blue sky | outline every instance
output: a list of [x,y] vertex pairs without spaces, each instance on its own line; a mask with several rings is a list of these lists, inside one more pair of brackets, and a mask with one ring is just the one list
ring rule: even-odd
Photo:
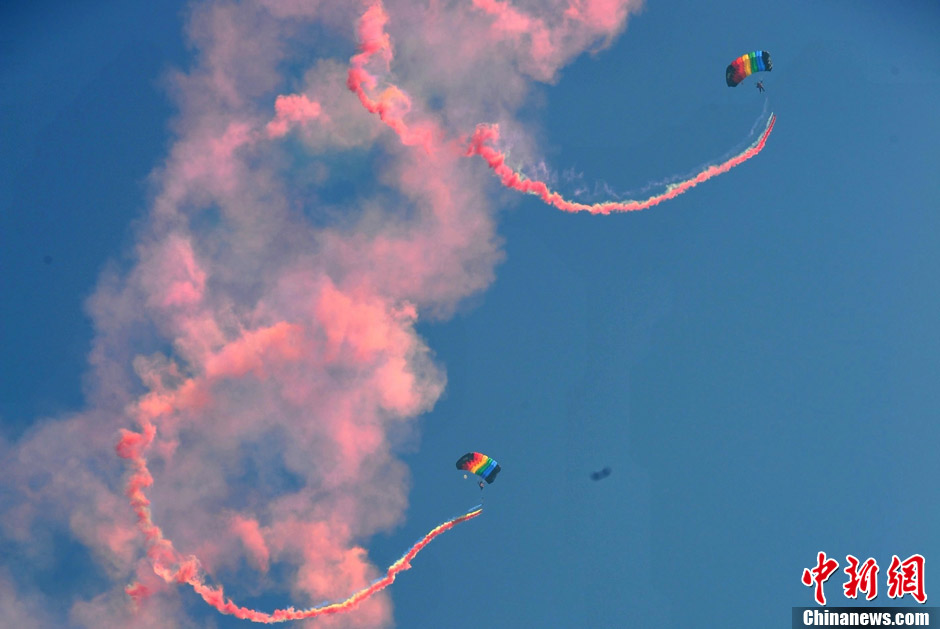
[[[383,569],[433,525],[474,505],[480,491],[453,470],[453,461],[467,449],[488,452],[504,469],[487,493],[485,514],[435,541],[389,591],[399,627],[641,626],[652,627],[723,626],[783,625],[791,606],[812,605],[812,593],[799,578],[820,550],[844,563],[845,554],[875,558],[881,567],[878,604],[889,604],[883,579],[892,555],[924,554],[931,575],[939,516],[928,490],[940,470],[937,377],[940,366],[940,235],[938,167],[940,80],[940,8],[934,2],[790,2],[758,7],[749,2],[650,1],[608,48],[574,58],[554,84],[534,84],[519,114],[540,156],[556,173],[573,168],[589,186],[599,182],[629,193],[668,176],[683,175],[744,146],[766,103],[749,81],[733,90],[724,85],[724,68],[733,57],[757,47],[772,52],[775,70],[764,78],[769,106],[779,118],[765,150],[756,158],[654,209],[617,216],[568,215],[486,180],[503,253],[491,286],[460,301],[452,318],[419,318],[417,330],[448,377],[443,395],[394,448],[412,476],[403,519],[362,541],[375,565]],[[185,5],[101,2],[85,7],[51,1],[2,10],[0,222],[0,280],[3,358],[0,364],[0,421],[8,455],[41,423],[61,421],[85,409],[93,326],[84,305],[108,268],[128,272],[135,240],[154,193],[147,175],[166,159],[177,111],[167,75],[195,64],[185,40]],[[25,607],[47,600],[56,620],[81,625],[68,606],[113,586],[108,572],[67,528],[51,525],[63,550],[41,567],[28,564],[35,547],[0,528],[5,570]],[[287,589],[259,587],[246,568],[226,591],[267,609],[294,603]],[[200,625],[239,626],[179,588],[180,617]],[[827,583],[827,595],[843,604],[841,572]],[[613,475],[595,484],[588,473],[606,465]]]

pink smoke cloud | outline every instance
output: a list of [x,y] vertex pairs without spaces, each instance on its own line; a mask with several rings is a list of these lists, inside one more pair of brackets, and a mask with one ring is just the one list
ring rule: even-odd
[[232,517],[230,526],[232,530],[245,546],[250,558],[257,569],[262,572],[267,572],[270,558],[270,553],[258,522],[251,518],[236,515]]
[[279,95],[275,102],[276,117],[266,125],[266,129],[269,137],[276,138],[287,134],[292,125],[303,125],[320,117],[322,112],[319,103],[310,100],[303,94]]
[[11,627],[21,627],[25,628],[51,626],[53,622],[52,614],[45,610],[41,597],[19,591],[16,585],[16,581],[11,575],[7,569],[1,569],[0,574],[0,616],[5,624]]
[[541,3],[538,9],[544,17],[534,16],[507,0],[472,0],[473,7],[491,18],[490,38],[493,43],[505,43],[511,46],[521,68],[538,80],[551,81],[555,79],[557,71],[587,47],[599,48],[608,45],[616,34],[625,28],[628,15],[641,9],[643,5],[642,0],[569,0],[565,2]]
[[[491,177],[460,141],[480,120],[513,120],[533,77],[549,81],[573,56],[622,30],[631,3],[573,3],[523,6],[504,2],[436,3],[428,10],[403,0],[365,5],[341,2],[209,2],[194,6],[185,29],[195,56],[189,69],[173,76],[171,93],[178,110],[166,159],[153,173],[150,211],[136,228],[132,264],[109,266],[87,304],[96,332],[89,360],[88,408],[72,415],[41,421],[16,442],[0,444],[4,460],[16,462],[4,482],[0,533],[31,557],[43,557],[43,536],[62,529],[85,548],[104,582],[98,595],[61,602],[70,611],[42,623],[101,627],[194,626],[175,585],[188,582],[211,604],[231,609],[221,587],[277,590],[302,607],[355,594],[355,611],[330,621],[340,627],[382,627],[394,623],[392,600],[385,587],[410,565],[411,553],[388,569],[376,566],[366,548],[371,536],[401,524],[407,507],[409,474],[391,439],[438,402],[447,376],[415,328],[421,318],[447,318],[465,299],[487,289],[503,256],[492,203],[484,192]],[[370,172],[348,196],[332,199],[324,186],[336,172],[332,157],[361,158]],[[320,57],[306,30],[314,22],[345,38],[354,57]],[[0,597],[17,619],[49,600],[8,587]],[[414,554],[467,515],[434,528]],[[281,141],[292,133],[302,142]]]

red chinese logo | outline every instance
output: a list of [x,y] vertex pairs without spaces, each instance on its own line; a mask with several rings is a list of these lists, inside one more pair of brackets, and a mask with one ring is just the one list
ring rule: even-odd
[[894,554],[892,560],[888,572],[888,598],[901,598],[906,594],[911,594],[917,602],[923,604],[926,600],[924,585],[924,571],[925,559],[921,554],[915,554],[902,561]]
[[877,597],[877,575],[879,568],[875,559],[869,558],[860,566],[858,559],[850,554],[845,557],[849,564],[843,571],[849,576],[849,580],[844,584],[845,597],[853,599],[856,599],[859,591],[866,594],[866,600],[872,600]]
[[820,605],[825,605],[826,601],[823,589],[823,585],[832,575],[838,567],[838,562],[831,558],[827,559],[825,552],[819,552],[818,557],[817,566],[811,570],[809,569],[804,569],[802,577],[803,584],[807,586],[812,586],[815,582],[815,600]]
[[[919,554],[915,554],[902,561],[897,555],[893,555],[890,566],[887,571],[888,598],[902,598],[908,593],[919,603],[924,604],[927,598],[925,591],[925,558]],[[877,578],[879,570],[878,562],[872,557],[862,562],[853,555],[846,555],[847,565],[843,571],[848,577],[842,588],[847,599],[857,599],[860,593],[864,594],[866,600],[874,600],[878,594]],[[839,564],[835,559],[827,557],[825,552],[820,551],[817,555],[816,567],[804,569],[802,575],[802,583],[808,587],[815,586],[814,596],[818,605],[827,605],[823,585],[838,570]]]

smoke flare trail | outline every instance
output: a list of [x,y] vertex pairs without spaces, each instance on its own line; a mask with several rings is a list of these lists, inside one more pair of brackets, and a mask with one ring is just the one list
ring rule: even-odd
[[[223,588],[206,585],[197,560],[194,556],[182,557],[152,520],[149,501],[143,490],[153,482],[144,453],[156,436],[156,429],[151,422],[145,420],[142,434],[124,429],[116,448],[117,455],[129,460],[134,470],[128,482],[126,492],[148,544],[148,555],[153,563],[154,571],[167,582],[186,583],[208,604],[222,613],[259,623],[270,624],[334,614],[350,611],[362,602],[392,584],[400,573],[411,569],[410,563],[432,540],[461,523],[481,515],[483,506],[477,505],[464,514],[446,521],[434,527],[388,568],[385,575],[341,601],[301,610],[290,607],[268,613],[240,606],[224,596]],[[133,598],[147,595],[146,588],[134,582],[124,590]],[[178,565],[175,571],[166,567],[164,562]]]
[[[642,186],[624,190],[616,189],[603,180],[594,181],[593,191],[590,191],[584,181],[583,173],[576,173],[572,170],[565,172],[563,176],[580,184],[580,188],[574,192],[575,196],[587,194],[592,198],[603,198],[621,200],[629,200],[632,195],[639,195],[655,189],[663,189],[670,185],[681,182],[716,162],[720,163],[741,152],[743,148],[751,144],[762,124],[766,125],[767,118],[769,114],[769,99],[766,97],[761,111],[756,117],[746,136],[739,142],[720,156],[703,161],[686,171],[663,178],[651,181]],[[526,174],[527,178],[538,178],[536,169],[533,175]],[[542,172],[551,172],[541,163]]]
[[331,603],[303,610],[296,610],[292,607],[267,613],[236,605],[231,599],[225,600],[222,587],[215,588],[208,586],[198,577],[193,577],[187,581],[200,596],[210,605],[222,613],[259,623],[269,624],[351,611],[360,603],[393,583],[399,573],[411,568],[410,561],[435,538],[458,524],[479,516],[482,512],[482,506],[477,506],[464,514],[439,524],[418,541],[400,558],[389,567],[384,576],[339,602]]
[[[478,155],[483,158],[505,187],[536,195],[546,203],[566,212],[586,212],[598,214],[644,210],[681,195],[697,185],[726,172],[760,153],[763,149],[776,121],[775,115],[771,113],[764,130],[758,139],[740,153],[716,165],[710,165],[687,179],[668,185],[665,191],[644,200],[610,201],[589,204],[569,200],[549,188],[548,184],[537,179],[530,179],[506,164],[506,154],[490,145],[499,141],[498,125],[478,124],[464,156]],[[362,105],[371,113],[379,115],[380,119],[396,133],[405,146],[421,145],[428,153],[432,152],[433,138],[440,133],[427,121],[412,126],[405,122],[404,115],[411,109],[411,101],[407,93],[391,83],[376,101],[368,95],[367,89],[374,89],[379,81],[364,68],[378,53],[388,68],[394,56],[390,36],[384,31],[388,18],[381,0],[376,0],[359,19],[357,31],[360,40],[359,53],[351,57],[346,86],[357,95]]]
[[427,123],[410,126],[402,118],[411,108],[411,100],[407,94],[392,84],[376,99],[371,98],[365,90],[375,88],[377,81],[365,68],[375,54],[380,54],[387,66],[391,64],[393,54],[390,36],[383,30],[389,18],[381,2],[376,2],[367,9],[360,19],[357,30],[360,41],[360,52],[351,58],[347,78],[347,87],[357,95],[364,108],[372,114],[377,114],[384,123],[393,129],[406,146],[421,145],[427,153],[432,153],[432,143],[435,133],[434,126]]
[[550,190],[546,183],[533,179],[528,179],[505,163],[506,155],[488,144],[499,140],[498,127],[491,125],[479,125],[474,134],[466,155],[480,155],[499,178],[503,186],[523,192],[536,195],[546,203],[566,212],[588,212],[592,214],[609,214],[613,212],[622,212],[643,210],[675,197],[716,176],[727,172],[732,168],[757,155],[762,151],[774,126],[776,118],[772,112],[764,130],[759,138],[742,152],[719,164],[709,166],[692,177],[668,186],[666,191],[641,201],[612,201],[590,204],[566,200],[560,193]]

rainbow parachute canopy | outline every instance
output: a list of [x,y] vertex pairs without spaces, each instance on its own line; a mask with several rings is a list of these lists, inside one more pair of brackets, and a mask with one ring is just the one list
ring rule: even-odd
[[726,73],[726,82],[729,87],[735,87],[748,76],[756,72],[765,71],[771,71],[773,66],[770,54],[765,51],[753,51],[740,56],[727,66]]
[[468,471],[480,476],[488,483],[492,483],[501,469],[496,460],[484,454],[476,452],[469,452],[458,459],[456,463],[456,469],[461,470]]

